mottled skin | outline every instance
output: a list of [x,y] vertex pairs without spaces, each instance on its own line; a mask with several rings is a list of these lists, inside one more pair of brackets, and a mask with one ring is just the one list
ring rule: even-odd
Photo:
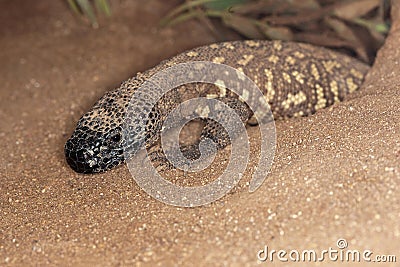
[[[133,93],[147,79],[157,72],[175,64],[192,61],[209,61],[226,64],[241,71],[254,81],[261,90],[270,106],[275,119],[308,115],[342,100],[348,94],[358,89],[370,67],[356,59],[319,47],[299,43],[275,41],[235,41],[199,47],[183,53],[162,62],[158,65],[122,83],[118,89],[107,93],[96,103],[94,107],[79,120],[75,131],[64,147],[67,161],[74,170],[81,173],[92,173],[106,171],[124,162],[123,150],[128,144],[123,140],[121,132],[124,118],[124,111],[128,105]],[[159,103],[150,115],[146,145],[150,147],[157,143],[162,123],[169,112],[182,100],[185,93],[195,88],[188,85],[177,89],[161,99]],[[237,111],[241,117],[243,122],[247,122],[252,116],[246,105],[241,103],[237,96],[227,92],[223,92],[214,86],[210,87],[195,94],[199,95],[216,98],[226,103]],[[208,120],[201,136],[207,136],[217,142],[219,150],[229,143],[225,140],[225,133],[217,126]]]

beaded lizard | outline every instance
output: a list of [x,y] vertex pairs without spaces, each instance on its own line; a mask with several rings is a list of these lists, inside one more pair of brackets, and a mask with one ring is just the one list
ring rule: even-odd
[[[65,145],[65,154],[68,164],[78,173],[94,173],[108,170],[124,162],[123,151],[127,144],[123,139],[121,131],[124,118],[124,111],[127,107],[133,94],[137,88],[158,71],[162,70],[179,63],[194,61],[209,61],[228,65],[242,72],[255,82],[262,92],[270,106],[275,119],[303,116],[315,113],[319,109],[324,108],[342,100],[348,94],[358,89],[370,67],[354,58],[323,48],[301,43],[276,41],[258,41],[250,40],[228,42],[213,44],[196,48],[178,55],[162,62],[158,65],[122,83],[120,87],[107,93],[96,103],[92,109],[81,117],[74,132]],[[154,146],[158,141],[162,123],[168,114],[182,99],[180,95],[182,90],[173,90],[174,92],[163,97],[155,107],[149,117],[146,147]],[[237,111],[243,122],[248,122],[252,115],[247,106],[235,95],[214,88],[207,91],[206,95],[217,94],[216,98],[224,102]],[[217,148],[221,149],[230,143],[224,140],[225,136],[221,130],[207,120],[200,137],[211,137],[217,144]],[[190,90],[191,86],[184,86],[183,90]]]

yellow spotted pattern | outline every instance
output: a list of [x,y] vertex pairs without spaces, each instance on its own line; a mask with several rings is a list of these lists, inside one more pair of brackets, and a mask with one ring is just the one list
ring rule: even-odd
[[268,61],[269,61],[275,64],[279,61],[279,57],[276,56],[276,55],[272,55],[268,57]]
[[223,57],[215,57],[212,61],[212,62],[222,64],[225,60],[225,58]]
[[[193,83],[183,85],[166,93],[154,107],[153,119],[148,122],[149,131],[146,146],[150,147],[158,142],[158,136],[162,125],[169,113],[183,101],[195,97],[217,98],[233,107],[244,123],[255,114],[260,115],[267,114],[269,105],[275,119],[309,115],[342,99],[348,94],[358,89],[362,83],[365,75],[369,71],[369,66],[348,56],[319,47],[292,42],[274,41],[237,41],[212,44],[192,49],[162,62],[158,65],[141,73],[137,73],[135,77],[123,82],[119,88],[108,93],[97,102],[94,107],[81,118],[74,133],[68,141],[67,155],[76,155],[83,151],[81,139],[94,140],[93,148],[97,144],[106,144],[109,135],[117,133],[124,125],[124,112],[129,105],[134,92],[140,88],[143,83],[161,71],[172,66],[195,61],[205,61],[225,64],[238,70],[231,77],[229,72],[219,74],[214,85],[210,84]],[[111,168],[123,162],[123,158],[117,158],[115,151],[124,151],[124,147],[114,147],[110,150],[115,154],[103,155],[99,158],[90,158],[85,162],[79,162],[78,166],[85,166],[84,172],[100,172]],[[258,99],[261,104],[254,111],[249,109],[246,100],[253,100],[256,95],[247,88],[240,88],[237,96],[225,87],[228,82],[246,81],[245,75],[259,87],[262,94]],[[229,143],[220,127],[207,120],[201,136],[208,136],[217,141],[218,149],[225,147]],[[210,107],[197,107],[196,112],[201,116],[207,117],[210,112]],[[193,78],[197,70],[201,70],[203,66],[197,65],[193,69],[189,69],[184,73],[189,77]],[[133,133],[131,142],[136,142],[142,133]],[[142,101],[148,101],[148,97],[143,97]],[[86,155],[94,153],[91,149]],[[74,158],[69,158],[70,163]],[[136,121],[140,118],[132,118]]]
[[292,65],[296,64],[296,60],[291,56],[289,56],[284,60],[291,65]]
[[319,80],[320,79],[320,75],[318,70],[315,64],[311,64],[311,74],[314,76],[315,80]]
[[327,100],[326,99],[324,96],[324,91],[322,86],[318,84],[316,84],[316,90],[317,100],[317,104],[315,105],[315,109],[320,109],[326,107]]
[[349,77],[346,79],[346,83],[350,93],[351,93],[357,90],[358,89],[358,85],[354,82],[353,78]]
[[337,81],[333,80],[330,83],[330,91],[333,93],[334,97],[334,102],[338,102],[340,101],[339,96],[339,90]]
[[282,74],[283,78],[286,82],[290,84],[291,82],[291,77],[288,73],[284,72]]
[[253,58],[254,60],[254,55],[243,55],[243,59],[240,59],[238,62],[239,65],[246,66]]
[[300,104],[306,101],[307,99],[307,97],[305,93],[301,91],[295,94],[290,93],[288,94],[286,99],[282,102],[282,105],[285,110],[287,110],[291,108],[291,104],[295,106]]
[[190,57],[194,57],[198,56],[198,52],[190,51],[185,54]]

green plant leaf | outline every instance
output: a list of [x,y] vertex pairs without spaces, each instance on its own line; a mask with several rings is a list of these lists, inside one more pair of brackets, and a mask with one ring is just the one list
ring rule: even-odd
[[260,31],[255,22],[251,19],[246,17],[233,15],[229,13],[224,13],[226,14],[222,17],[224,24],[250,39],[259,39],[263,38],[263,34]]
[[77,14],[79,14],[80,13],[79,8],[77,5],[77,3],[73,0],[67,0],[68,3],[71,9]]
[[85,16],[87,16],[91,23],[93,27],[97,28],[98,26],[97,20],[93,10],[92,6],[88,0],[76,0],[77,3]]
[[242,4],[243,4],[249,1],[247,0],[216,0],[209,2],[205,3],[205,7],[209,9],[218,10],[224,10],[229,8],[235,5]]
[[112,15],[111,14],[111,11],[107,0],[96,0],[95,2],[98,9],[99,10],[108,16]]

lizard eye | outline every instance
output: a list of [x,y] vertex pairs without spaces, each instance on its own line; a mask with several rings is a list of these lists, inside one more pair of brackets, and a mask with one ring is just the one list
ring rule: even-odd
[[118,132],[117,134],[113,135],[111,138],[112,141],[116,143],[120,141],[121,140],[121,136]]

